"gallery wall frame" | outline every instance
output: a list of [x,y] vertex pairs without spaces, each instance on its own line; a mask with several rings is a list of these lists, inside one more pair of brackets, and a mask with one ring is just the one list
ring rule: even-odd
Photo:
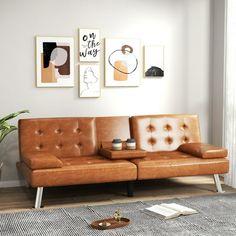
[[74,87],[74,41],[73,37],[46,37],[36,36],[36,87]]
[[148,46],[144,46],[144,77],[149,78],[159,78],[164,76],[164,46],[162,45],[146,45]]
[[79,61],[82,62],[99,62],[100,60],[100,47],[101,43],[100,36],[100,30],[98,29],[88,29],[80,28],[79,31]]
[[139,86],[140,82],[140,39],[120,38],[106,38],[105,41],[105,87],[122,87]]
[[98,64],[84,64],[79,66],[79,94],[81,98],[93,98],[100,97],[101,90],[100,81],[100,65]]

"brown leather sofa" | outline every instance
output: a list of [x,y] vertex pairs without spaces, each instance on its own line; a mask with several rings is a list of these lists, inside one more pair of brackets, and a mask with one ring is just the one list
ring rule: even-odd
[[[112,182],[128,182],[128,195],[132,196],[132,192],[131,183],[136,180],[153,179],[181,176],[204,175],[208,174],[213,175],[215,180],[218,192],[222,192],[218,174],[227,173],[229,167],[226,149],[209,145],[201,144],[198,120],[197,115],[146,115],[148,116],[120,117],[106,117],[60,118],[45,118],[23,119],[19,121],[19,136],[20,160],[17,164],[18,169],[22,172],[30,186],[37,188],[37,192],[35,204],[35,208],[40,208],[43,191],[43,187]],[[117,153],[115,159],[111,159],[103,156],[103,149],[110,147],[113,138],[121,138],[123,141],[130,137],[135,137],[137,144],[137,149],[146,151],[144,156],[136,157],[131,151],[118,155]]]

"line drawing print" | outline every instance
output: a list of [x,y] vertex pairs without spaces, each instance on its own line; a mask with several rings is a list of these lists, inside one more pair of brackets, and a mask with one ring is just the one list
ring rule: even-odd
[[89,67],[86,67],[82,76],[83,89],[81,90],[80,95],[80,96],[87,97],[91,97],[98,96],[99,94],[99,80],[91,66],[87,66]]

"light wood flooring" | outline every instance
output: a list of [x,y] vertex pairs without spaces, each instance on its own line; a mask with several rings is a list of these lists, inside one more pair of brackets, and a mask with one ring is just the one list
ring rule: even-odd
[[[180,198],[193,196],[218,194],[216,192],[213,177],[209,176],[197,176],[193,177],[182,177],[157,180],[139,181],[134,184],[134,197],[127,197],[126,192],[126,187],[125,183],[114,183],[90,185],[84,185],[61,187],[44,188],[43,199],[43,204],[45,209],[63,207],[74,207],[86,205],[95,205],[104,204],[121,203],[134,201],[138,201],[160,199],[166,199],[180,197]],[[16,187],[12,188],[0,188],[0,211],[8,212],[26,210],[30,210],[34,204],[36,191],[34,189],[26,187]],[[223,190],[227,193],[236,193],[236,189],[231,188],[222,184]]]

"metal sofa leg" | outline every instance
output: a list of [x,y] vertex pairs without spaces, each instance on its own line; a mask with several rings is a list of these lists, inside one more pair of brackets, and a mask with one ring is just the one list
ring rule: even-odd
[[224,192],[222,189],[222,188],[219,176],[218,174],[214,174],[214,180],[217,190],[217,192],[221,193],[225,193]]
[[127,196],[129,197],[133,197],[134,193],[133,195],[133,182],[132,181],[128,181],[127,184]]
[[43,187],[37,187],[37,191],[35,203],[35,209],[40,209],[41,207],[42,199],[43,191]]

